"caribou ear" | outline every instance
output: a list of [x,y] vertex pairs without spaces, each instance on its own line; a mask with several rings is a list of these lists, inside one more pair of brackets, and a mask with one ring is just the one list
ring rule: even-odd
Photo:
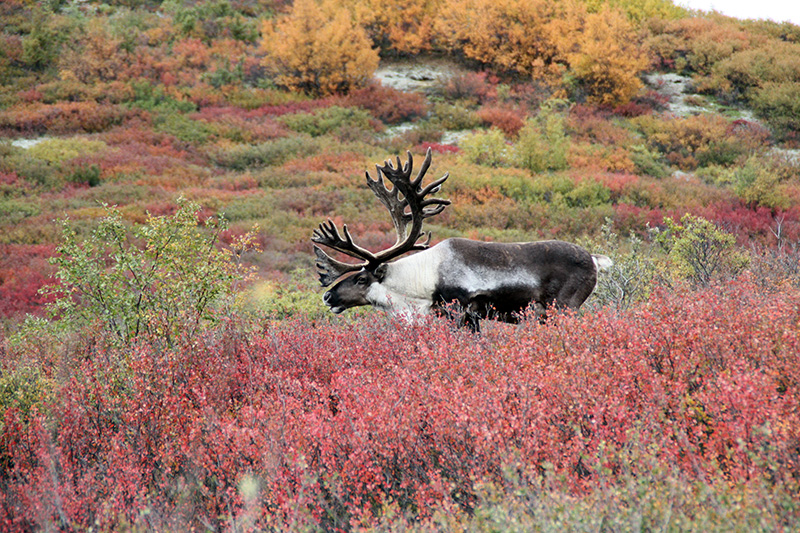
[[384,263],[378,266],[373,272],[374,275],[379,282],[382,282],[386,274],[387,269],[387,265],[388,264]]
[[316,265],[320,283],[323,287],[327,287],[336,281],[340,277],[346,273],[361,269],[362,265],[352,265],[340,262],[332,258],[320,248],[315,245],[313,246],[316,257]]

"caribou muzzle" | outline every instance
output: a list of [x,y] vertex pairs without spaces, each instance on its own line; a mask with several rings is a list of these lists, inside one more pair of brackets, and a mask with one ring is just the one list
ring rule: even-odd
[[334,314],[340,314],[348,308],[346,306],[340,305],[332,291],[326,291],[323,296],[323,301],[330,309]]

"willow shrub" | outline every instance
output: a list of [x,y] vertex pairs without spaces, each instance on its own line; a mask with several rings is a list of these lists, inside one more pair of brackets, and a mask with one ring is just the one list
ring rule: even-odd
[[252,247],[253,234],[247,234],[235,240],[230,248],[218,247],[220,235],[227,227],[223,219],[198,219],[199,204],[179,199],[177,212],[170,216],[148,216],[145,224],[132,228],[126,227],[120,212],[116,207],[105,207],[105,215],[87,238],[82,241],[68,220],[62,221],[62,241],[52,262],[57,266],[57,284],[44,287],[43,291],[58,298],[47,307],[54,323],[71,331],[98,325],[115,343],[126,344],[145,332],[171,344],[177,336],[198,333],[217,318],[216,311],[230,304],[240,283],[244,281],[249,271],[239,260],[242,253]]

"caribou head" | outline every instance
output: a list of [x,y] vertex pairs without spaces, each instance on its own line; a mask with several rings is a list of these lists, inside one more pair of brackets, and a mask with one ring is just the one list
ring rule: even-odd
[[[340,231],[330,219],[313,232],[312,238],[320,282],[323,287],[327,287],[339,280],[334,287],[324,294],[323,301],[337,314],[351,307],[377,304],[389,297],[378,288],[385,278],[388,270],[388,262],[411,251],[425,250],[430,247],[431,233],[425,234],[422,230],[424,219],[440,214],[451,201],[429,196],[439,191],[448,174],[423,187],[422,181],[431,163],[431,151],[429,148],[423,163],[416,176],[412,180],[413,157],[409,151],[407,163],[402,164],[398,156],[396,168],[389,160],[382,166],[376,165],[376,179],[366,172],[366,183],[389,212],[395,229],[396,243],[384,251],[373,253],[355,243],[346,225]],[[326,246],[361,261],[354,264],[341,262],[329,256],[317,244]],[[387,185],[384,176],[392,186]]]

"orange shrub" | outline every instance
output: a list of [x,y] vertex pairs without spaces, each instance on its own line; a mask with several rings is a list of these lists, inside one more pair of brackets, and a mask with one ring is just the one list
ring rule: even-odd
[[569,166],[576,168],[587,168],[604,171],[615,172],[634,172],[635,166],[627,149],[619,146],[606,146],[584,143],[571,143],[568,156]]
[[494,106],[484,107],[478,110],[478,116],[485,126],[498,128],[508,137],[516,137],[524,125],[524,120],[526,116],[525,112],[519,109],[514,109],[506,107]]
[[577,24],[576,15],[579,10],[571,3],[558,3],[545,0],[445,0],[440,13],[435,22],[438,34],[446,48],[462,53],[467,57],[488,65],[499,71],[530,75],[537,79],[556,81],[565,70],[561,41]]
[[261,49],[265,55],[263,63],[278,85],[316,95],[324,95],[334,93],[346,93],[351,89],[364,86],[377,68],[379,59],[377,51],[373,50],[365,31],[353,21],[348,11],[341,9],[336,0],[298,0],[294,4],[290,13],[263,23]]
[[358,23],[364,28],[374,44],[383,50],[390,50],[402,54],[417,54],[431,49],[434,36],[434,20],[438,13],[442,0],[359,0],[343,2],[340,9],[351,9]]
[[573,33],[574,44],[566,54],[573,76],[579,81],[580,89],[586,93],[588,101],[600,105],[615,106],[629,102],[643,85],[637,75],[649,65],[649,59],[640,49],[633,26],[621,12],[609,9],[604,9],[598,12],[587,15],[581,31]]
[[546,0],[447,0],[437,21],[437,28],[447,48],[490,66],[501,73],[522,74],[554,87],[562,83],[563,74],[568,73],[574,82],[573,89],[593,102],[608,105],[617,105],[629,101],[641,87],[637,74],[648,65],[648,59],[640,50],[633,26],[621,12],[605,8],[595,13],[587,13],[585,6],[578,2],[553,2]]
[[127,67],[131,59],[129,53],[121,47],[122,39],[111,34],[107,25],[107,21],[100,18],[95,18],[90,21],[84,34],[80,40],[75,42],[74,46],[68,48],[60,55],[59,66],[61,77],[71,76],[85,83],[92,83],[115,80],[125,76],[128,72]]

